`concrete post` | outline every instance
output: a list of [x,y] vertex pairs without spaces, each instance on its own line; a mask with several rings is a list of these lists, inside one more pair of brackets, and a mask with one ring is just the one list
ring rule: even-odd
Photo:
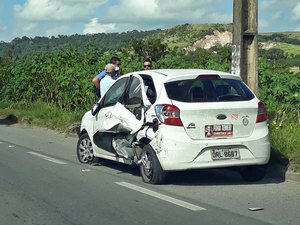
[[257,4],[257,0],[234,0],[233,19],[233,31],[232,72],[240,76],[244,82],[248,85],[253,92],[257,94],[258,90],[258,53],[257,32],[258,8]]

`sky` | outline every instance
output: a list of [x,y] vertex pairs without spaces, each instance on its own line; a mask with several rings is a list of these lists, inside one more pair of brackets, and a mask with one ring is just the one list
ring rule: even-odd
[[[9,42],[16,38],[21,38],[25,36],[32,38],[37,37],[49,37],[61,35],[108,33],[123,32],[135,30],[142,31],[171,28],[177,25],[188,23],[193,24],[216,23],[225,24],[233,22],[233,0],[1,0],[0,5],[0,41]],[[258,32],[275,32],[300,31],[300,0],[290,0],[286,1],[278,0],[258,0]]]

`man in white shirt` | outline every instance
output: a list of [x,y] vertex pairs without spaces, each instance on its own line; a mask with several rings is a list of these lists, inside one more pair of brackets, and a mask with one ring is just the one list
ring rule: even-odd
[[106,74],[105,77],[101,80],[100,84],[100,88],[101,96],[103,96],[110,87],[115,81],[113,78],[115,74],[115,66],[112,64],[108,64],[105,66],[105,70]]

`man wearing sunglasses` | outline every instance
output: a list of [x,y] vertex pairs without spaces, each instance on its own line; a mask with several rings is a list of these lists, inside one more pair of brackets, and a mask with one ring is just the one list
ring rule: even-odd
[[[98,74],[94,77],[92,81],[94,85],[94,89],[96,96],[100,98],[101,97],[100,88],[100,83],[102,79],[106,76],[106,70],[104,70]],[[121,61],[119,57],[113,56],[110,60],[110,64],[113,64],[115,68],[115,72],[113,77],[112,77],[115,81],[119,76],[119,72],[121,64]]]
[[151,70],[152,68],[152,62],[150,58],[146,58],[143,62],[144,70]]

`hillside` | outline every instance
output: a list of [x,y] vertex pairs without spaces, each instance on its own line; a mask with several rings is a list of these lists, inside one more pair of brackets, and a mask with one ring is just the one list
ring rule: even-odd
[[300,53],[300,45],[290,44],[282,42],[277,42],[277,45],[273,47],[276,48],[277,48],[282,50],[289,55],[299,55]]
[[16,38],[9,43],[0,42],[0,57],[4,57],[8,55],[12,55],[15,57],[21,57],[33,52],[39,52],[48,51],[52,52],[60,49],[64,49],[72,47],[81,50],[88,48],[92,48],[102,50],[100,51],[120,49],[119,48],[125,45],[124,44],[133,39],[141,39],[160,31],[161,30],[145,31],[138,31],[134,30],[130,31],[121,33],[102,33],[86,35],[79,35],[77,34],[69,36],[64,35],[60,35],[57,37],[41,37],[29,38],[25,36],[21,38]]
[[232,25],[230,24],[186,24],[182,25],[179,25],[169,29],[165,30],[153,34],[148,38],[159,38],[163,40],[168,44],[170,48],[175,47],[183,48],[187,47],[191,45],[195,42],[201,39],[205,38],[206,35],[212,35],[216,30],[222,32],[227,31],[231,31],[232,29]]
[[[41,37],[29,38],[25,36],[21,38],[16,38],[12,41],[10,43],[0,42],[0,57],[21,57],[32,52],[41,51],[55,51],[59,49],[64,49],[72,47],[82,50],[88,48],[98,49],[100,51],[115,50],[127,45],[130,40],[137,39],[160,39],[167,44],[169,48],[176,48],[192,50],[196,48],[208,48],[218,44],[225,45],[224,40],[231,44],[229,37],[232,30],[232,24],[185,24],[181,25],[178,25],[172,28],[164,30],[159,29],[150,31],[136,31],[136,30],[120,33],[102,33],[90,35],[80,35],[76,34],[71,36],[61,35],[57,37]],[[267,46],[280,49],[290,55],[298,55],[300,51],[300,32],[287,32],[285,33],[267,33],[259,34],[258,39],[260,46]]]

